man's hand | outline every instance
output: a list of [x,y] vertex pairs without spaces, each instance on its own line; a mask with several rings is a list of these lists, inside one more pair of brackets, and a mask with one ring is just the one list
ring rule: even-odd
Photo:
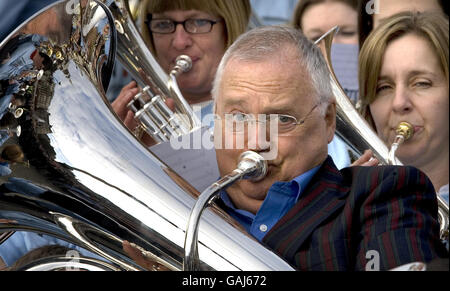
[[362,156],[357,160],[350,165],[353,166],[376,166],[380,163],[379,162],[376,158],[373,157],[373,152],[370,150],[366,150]]

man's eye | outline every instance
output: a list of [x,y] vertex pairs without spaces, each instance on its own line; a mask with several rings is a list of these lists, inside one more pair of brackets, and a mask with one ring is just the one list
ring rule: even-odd
[[278,116],[278,119],[279,123],[284,124],[291,124],[295,122],[296,121],[293,121],[292,117],[283,115],[279,115],[281,116]]
[[243,113],[239,112],[235,113],[233,113],[233,121],[236,122],[245,122],[247,119],[247,115]]

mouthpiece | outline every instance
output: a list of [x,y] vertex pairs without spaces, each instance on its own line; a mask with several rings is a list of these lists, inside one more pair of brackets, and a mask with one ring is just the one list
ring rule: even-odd
[[192,67],[192,61],[190,57],[186,55],[181,55],[176,58],[176,63],[174,67],[171,72],[171,74],[173,74],[176,76],[180,73],[188,72]]
[[395,158],[395,154],[399,146],[407,140],[411,138],[412,137],[414,133],[414,129],[412,125],[410,123],[406,122],[400,122],[396,129],[396,136],[393,143],[392,144],[388,154],[388,164],[391,165],[396,165],[397,163]]
[[399,135],[403,136],[404,140],[405,141],[409,139],[413,136],[414,132],[414,129],[412,125],[407,122],[400,122],[396,129],[396,134]]
[[239,162],[237,168],[244,172],[248,172],[241,178],[248,179],[255,182],[262,180],[266,176],[268,168],[267,163],[262,156],[254,152],[250,151],[245,151],[247,152],[242,153],[239,158]]

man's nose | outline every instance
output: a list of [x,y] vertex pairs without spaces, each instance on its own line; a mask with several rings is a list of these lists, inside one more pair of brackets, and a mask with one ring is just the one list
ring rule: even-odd
[[176,27],[175,31],[173,34],[173,39],[172,44],[174,48],[181,51],[192,45],[192,40],[191,35],[187,32],[185,30],[182,24],[177,24]]
[[248,124],[247,139],[247,143],[246,145],[247,149],[257,152],[262,152],[270,150],[270,142],[271,138],[268,134],[268,129],[265,127],[270,125],[265,122],[259,122],[253,121]]
[[411,97],[412,92],[405,86],[396,86],[394,94],[394,98],[392,102],[393,111],[397,113],[398,114],[403,114],[408,113],[412,110],[413,106],[411,100],[412,95]]

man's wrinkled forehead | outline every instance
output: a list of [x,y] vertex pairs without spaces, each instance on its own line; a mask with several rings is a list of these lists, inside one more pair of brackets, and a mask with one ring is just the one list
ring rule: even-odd
[[296,57],[279,55],[272,58],[256,61],[242,60],[238,58],[231,58],[225,66],[220,85],[219,101],[223,106],[232,105],[244,105],[248,103],[245,97],[249,95],[257,96],[271,96],[271,101],[275,103],[285,103],[282,99],[288,95],[294,95],[299,96],[308,94],[313,96],[314,89],[311,78],[304,65],[298,61]]

